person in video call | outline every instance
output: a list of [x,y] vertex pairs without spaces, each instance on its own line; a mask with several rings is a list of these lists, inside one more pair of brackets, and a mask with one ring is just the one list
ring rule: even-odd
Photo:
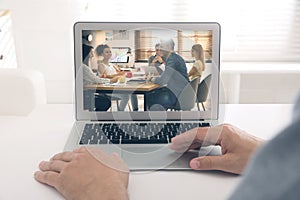
[[[96,47],[96,54],[97,54],[99,58],[100,55],[103,59],[104,60],[100,60],[98,67],[101,77],[111,78],[115,78],[117,77],[120,81],[121,77],[125,79],[125,72],[120,71],[118,68],[111,63],[109,61],[112,55],[112,54],[111,50],[109,46],[105,44],[101,44]],[[121,99],[119,107],[119,111],[124,111],[127,104],[129,100],[129,95],[131,98],[131,102],[133,110],[134,111],[138,111],[138,102],[137,97],[136,95],[118,94],[114,94],[112,95]]]
[[159,74],[160,74],[164,71],[161,67],[161,66],[166,64],[166,59],[162,54],[161,50],[160,43],[157,43],[155,46],[155,55],[150,56],[148,60],[149,67],[150,66],[154,66],[156,69],[158,73]]
[[[290,124],[270,141],[266,142],[243,131],[232,125],[225,124],[214,127],[196,128],[173,138],[169,148],[178,151],[183,151],[188,149],[211,144],[220,145],[222,150],[222,155],[218,156],[207,156],[195,158],[190,161],[190,167],[195,170],[220,170],[236,174],[244,174],[242,179],[228,199],[235,200],[261,200],[270,199],[274,200],[287,199],[299,199],[300,193],[300,172],[299,174],[300,161],[299,157],[300,151],[300,147],[299,143],[300,139],[300,95],[294,109],[293,118]],[[116,154],[108,155],[100,150],[84,147],[82,147],[71,152],[64,152],[56,154],[48,161],[42,161],[39,165],[40,171],[35,172],[34,176],[37,181],[50,185],[60,192],[67,199],[112,199],[116,200],[125,199],[129,199],[127,191],[129,171],[125,163]],[[199,194],[201,191],[195,191],[195,195]]]
[[[92,70],[90,65],[91,61],[94,57],[94,48],[91,46],[83,44],[82,49],[82,64],[81,68],[83,75],[83,84],[84,86],[90,84],[97,84],[97,83],[101,84],[109,82],[115,82],[118,80],[116,79],[111,79],[101,78],[95,75]],[[87,109],[91,110],[91,107],[90,102],[91,102],[90,98],[94,98],[95,100],[95,110],[98,111],[107,111],[111,106],[111,100],[105,95],[95,95],[91,96],[91,94],[85,91],[84,92],[84,104],[85,109]]]
[[125,72],[119,70],[119,68],[118,68],[111,63],[109,62],[112,55],[112,54],[111,50],[109,46],[105,44],[101,44],[96,47],[96,53],[98,56],[99,58],[101,55],[102,59],[100,60],[99,61],[98,66],[98,70],[103,77],[110,78],[118,76],[120,77],[125,75]]
[[190,79],[191,80],[197,77],[201,78],[202,73],[205,69],[204,53],[203,48],[201,44],[196,44],[192,46],[191,52],[192,56],[195,60],[192,67],[189,72],[188,75]]
[[170,40],[161,40],[161,46],[162,56],[166,57],[166,62],[165,71],[158,77],[148,77],[149,81],[160,85],[165,86],[155,90],[147,95],[147,100],[148,106],[150,110],[166,110],[174,107],[177,102],[177,98],[179,98],[180,93],[189,82],[186,65],[184,59],[179,55],[174,52],[174,48],[175,44],[173,40],[169,39]]

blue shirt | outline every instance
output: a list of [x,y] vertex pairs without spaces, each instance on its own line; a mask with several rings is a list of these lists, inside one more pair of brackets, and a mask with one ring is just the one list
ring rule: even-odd
[[300,96],[295,106],[293,120],[290,125],[286,127],[283,131],[259,150],[250,162],[245,172],[245,176],[229,199],[234,200],[263,200],[270,199],[274,200],[289,199],[300,199]]

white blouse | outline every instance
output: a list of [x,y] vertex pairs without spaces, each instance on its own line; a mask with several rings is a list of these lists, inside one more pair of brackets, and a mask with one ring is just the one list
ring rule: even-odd
[[104,67],[104,72],[108,75],[118,74],[117,73],[117,72],[113,65],[111,64],[107,65],[103,63],[102,64]]

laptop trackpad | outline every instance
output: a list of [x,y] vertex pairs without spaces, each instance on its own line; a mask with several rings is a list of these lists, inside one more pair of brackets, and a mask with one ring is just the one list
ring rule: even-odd
[[121,152],[121,156],[128,165],[131,170],[190,170],[189,164],[190,160],[194,158],[199,156],[210,155],[220,155],[220,148],[211,146],[207,147],[203,147],[199,150],[195,150],[183,153],[178,153],[171,150],[166,146],[154,147],[142,147],[144,148],[136,147],[130,147],[122,148]]
[[131,171],[132,170],[155,170],[162,169],[169,165],[180,157],[182,154],[174,152],[171,150],[165,145],[166,146],[142,147],[130,147],[122,148],[122,151],[121,156],[128,165]]

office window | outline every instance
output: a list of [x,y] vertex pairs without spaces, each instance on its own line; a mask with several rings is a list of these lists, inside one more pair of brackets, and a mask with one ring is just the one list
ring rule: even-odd
[[164,1],[158,0],[154,0],[142,3],[137,1],[112,0],[107,4],[97,0],[84,0],[86,1],[83,19],[103,21],[215,21],[220,23],[222,27],[221,46],[221,59],[224,61],[247,61],[258,62],[265,61],[300,62],[300,0],[251,0],[246,1],[232,0],[212,0],[208,1],[200,0],[168,0]]
[[17,68],[17,63],[15,47],[14,39],[13,38],[12,27],[11,12],[8,10],[0,10],[0,68]]
[[188,31],[177,31],[167,32],[170,35],[166,35],[166,32],[160,30],[153,30],[151,31],[135,31],[135,55],[136,61],[141,61],[139,62],[148,61],[149,57],[155,53],[155,44],[159,43],[162,35],[166,38],[172,38],[175,44],[175,51],[179,54],[188,62],[192,60],[191,53],[191,46],[194,44],[202,44],[205,54],[205,60],[210,63],[212,52],[211,53],[212,45],[212,32]]

